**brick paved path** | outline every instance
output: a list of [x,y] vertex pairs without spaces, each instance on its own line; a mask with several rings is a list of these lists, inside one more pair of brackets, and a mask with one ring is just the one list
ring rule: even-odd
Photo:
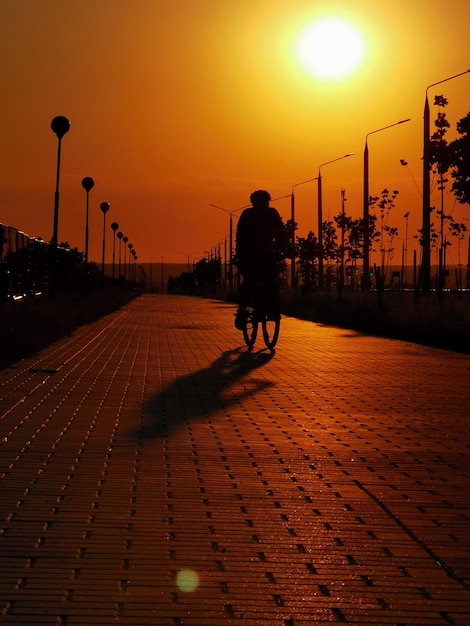
[[143,296],[124,309],[83,329],[32,358],[0,372],[0,624],[211,626],[227,625],[302,626],[314,624],[470,625],[469,357],[284,318],[276,354],[270,355],[259,342],[251,354],[242,346],[241,335],[233,327],[233,307],[224,303],[173,296]]

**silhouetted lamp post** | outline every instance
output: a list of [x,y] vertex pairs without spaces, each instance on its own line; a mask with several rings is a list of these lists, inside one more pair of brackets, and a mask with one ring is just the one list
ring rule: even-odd
[[117,234],[117,236],[119,240],[119,244],[118,261],[118,280],[120,280],[121,276],[121,243],[124,235],[120,230]]
[[354,155],[354,153],[348,153],[342,156],[324,163],[319,166],[317,179],[318,183],[318,263],[319,285],[322,288],[323,280],[323,230],[322,191],[322,183],[321,168],[327,165]]
[[291,246],[292,244],[291,270],[291,284],[292,288],[296,287],[295,247],[295,205],[294,188],[301,185],[317,180],[317,177],[309,179],[300,182],[293,185],[290,196],[291,200],[291,214],[290,219],[292,223]]
[[339,280],[339,287],[338,291],[340,299],[342,296],[344,285],[345,245],[344,246],[345,238],[345,204],[346,200],[345,195],[345,189],[341,189],[341,248]]
[[370,248],[369,225],[369,164],[368,137],[371,135],[393,127],[404,123],[410,121],[410,118],[407,118],[381,128],[377,129],[366,134],[363,161],[363,170],[364,174],[363,187],[363,268],[361,286],[362,291],[368,291],[370,288],[370,265],[369,258]]
[[100,208],[103,213],[103,230],[102,253],[102,278],[104,282],[105,270],[105,245],[106,223],[106,214],[110,208],[110,204],[107,202],[103,202],[100,204]]
[[135,282],[136,282],[136,267],[137,255],[135,249],[133,249],[131,250],[132,258],[132,281]]
[[431,229],[430,178],[431,163],[430,162],[430,112],[428,98],[428,90],[432,87],[454,79],[470,72],[470,69],[434,83],[426,87],[423,120],[423,187],[422,196],[423,200],[422,213],[422,254],[420,280],[422,291],[430,291],[431,287]]
[[113,222],[112,224],[111,222],[111,228],[113,231],[113,238],[112,259],[112,280],[114,284],[115,276],[115,246],[116,232],[119,227],[118,223],[117,222]]
[[133,244],[132,243],[128,243],[129,254],[128,259],[128,270],[127,275],[128,273],[128,279],[130,280],[132,279],[131,272],[132,265],[131,264],[131,257],[133,248]]
[[88,287],[88,262],[89,240],[89,193],[94,186],[94,182],[93,178],[89,177],[83,178],[81,183],[86,192],[86,204],[85,227],[85,235],[84,258],[85,286]]
[[237,209],[233,211],[230,211],[224,208],[214,204],[208,205],[225,212],[229,214],[229,276],[229,289],[232,290],[233,284],[233,213],[241,209]]
[[124,244],[124,281],[128,280],[127,279],[127,246],[128,238],[127,236],[123,236],[122,240]]
[[61,149],[61,141],[63,137],[70,129],[70,122],[65,116],[55,116],[51,123],[51,129],[56,135],[58,139],[57,166],[56,169],[56,180],[54,202],[54,212],[53,223],[52,246],[51,283],[51,293],[55,293],[57,282],[57,259],[58,237],[59,203],[59,187],[60,171]]
[[197,251],[196,251],[189,253],[181,251],[180,250],[180,254],[183,254],[187,259],[187,272],[190,273],[190,257],[195,254],[196,254]]

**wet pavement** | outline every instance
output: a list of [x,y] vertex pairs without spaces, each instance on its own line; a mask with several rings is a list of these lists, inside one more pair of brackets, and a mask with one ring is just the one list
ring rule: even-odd
[[159,295],[140,297],[127,307],[88,326],[34,356],[0,372],[0,624],[172,626],[375,624],[403,626],[470,625],[470,357],[289,318],[282,319],[280,340],[274,354],[264,349],[260,337],[251,353],[244,347],[241,335],[233,326],[234,306],[219,301]]

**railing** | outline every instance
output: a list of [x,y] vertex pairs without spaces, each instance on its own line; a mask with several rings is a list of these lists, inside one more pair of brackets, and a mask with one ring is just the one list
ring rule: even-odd
[[[49,291],[51,259],[51,244],[37,237],[32,237],[14,227],[8,226],[0,223],[0,301],[17,301],[25,298],[42,294]],[[83,254],[77,251],[59,247],[57,253],[58,278],[62,290],[70,291],[83,287]]]

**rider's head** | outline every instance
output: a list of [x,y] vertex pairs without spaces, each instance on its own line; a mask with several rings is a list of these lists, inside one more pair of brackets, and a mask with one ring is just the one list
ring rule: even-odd
[[253,192],[250,196],[250,200],[254,208],[255,207],[268,207],[271,199],[270,195],[267,191],[263,190],[258,190]]

